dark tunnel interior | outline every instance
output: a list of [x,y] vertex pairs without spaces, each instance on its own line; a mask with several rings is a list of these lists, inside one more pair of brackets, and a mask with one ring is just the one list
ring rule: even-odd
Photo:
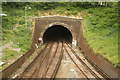
[[63,41],[68,43],[72,43],[72,35],[70,31],[66,28],[63,26],[59,25],[55,25],[50,27],[45,31],[45,32],[43,36],[43,43],[52,42],[56,42]]

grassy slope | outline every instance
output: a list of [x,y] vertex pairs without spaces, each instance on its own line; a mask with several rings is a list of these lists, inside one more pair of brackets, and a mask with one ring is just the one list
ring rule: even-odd
[[117,20],[118,16],[117,9],[113,8],[104,8],[100,7],[102,8],[95,8],[87,10],[90,14],[91,12],[91,16],[87,17],[83,22],[83,26],[84,26],[86,32],[84,34],[85,38],[86,38],[89,45],[97,55],[101,55],[102,56],[112,63],[115,67],[118,66],[120,66],[120,62],[118,60],[118,22]]
[[[114,32],[113,29],[108,28],[104,28],[100,30],[99,27],[102,26],[109,26],[111,22],[107,20],[109,19],[111,20],[110,17],[111,15],[111,17],[115,15],[112,9],[102,8],[103,9],[98,8],[94,9],[94,8],[83,10],[85,9],[78,8],[74,8],[74,10],[67,10],[66,8],[62,7],[57,7],[57,8],[50,10],[42,10],[42,11],[38,9],[32,9],[27,11],[27,16],[29,16],[30,18],[27,18],[28,26],[26,29],[25,24],[25,20],[24,16],[25,14],[24,9],[6,8],[8,10],[4,10],[4,13],[7,13],[8,16],[6,17],[3,17],[3,24],[6,23],[6,18],[7,18],[8,22],[7,23],[9,25],[3,25],[3,44],[7,43],[8,42],[13,41],[14,43],[12,46],[12,47],[17,48],[21,48],[21,52],[16,54],[16,52],[12,50],[10,54],[10,50],[6,49],[3,52],[3,61],[7,62],[8,61],[15,57],[15,56],[20,55],[24,53],[29,49],[30,49],[31,39],[31,35],[32,29],[31,24],[31,17],[33,17],[38,16],[42,16],[57,15],[68,16],[80,18],[81,16],[84,17],[83,23],[82,21],[85,31],[84,35],[88,42],[88,43],[90,46],[95,52],[95,53],[100,55],[109,60],[115,66],[119,66],[118,57],[117,52],[118,54],[118,44],[117,46],[118,39],[117,39],[118,34],[116,30]],[[113,12],[113,15],[110,14],[109,13],[109,12]],[[103,13],[107,11],[105,10],[109,10],[108,11],[107,13]],[[101,18],[102,15],[106,15],[105,16]],[[112,25],[117,27],[116,23],[115,25]],[[11,27],[10,29],[5,27]],[[113,18],[112,20],[115,21]],[[106,21],[108,22],[106,23],[105,23]],[[110,15],[109,17],[108,14]],[[7,63],[6,65],[8,65]],[[100,11],[101,10],[103,11]],[[99,14],[100,13],[102,14]],[[9,55],[8,54],[9,52]]]
[[2,22],[3,23],[2,27],[3,27],[2,29],[3,33],[2,38],[3,36],[3,42],[2,40],[3,44],[1,45],[7,44],[5,43],[13,42],[13,45],[10,46],[14,48],[19,48],[22,50],[19,53],[15,51],[11,50],[8,48],[5,49],[1,52],[3,53],[2,57],[2,61],[5,62],[5,65],[2,66],[1,69],[5,68],[5,67],[9,65],[7,64],[10,64],[17,58],[21,55],[25,53],[26,51],[30,49],[31,41],[31,32],[32,34],[31,25],[31,19],[27,18],[27,20],[29,20],[27,28],[25,25],[24,10],[20,9],[10,8],[5,8],[5,10],[3,12],[7,14],[7,16],[4,16]]

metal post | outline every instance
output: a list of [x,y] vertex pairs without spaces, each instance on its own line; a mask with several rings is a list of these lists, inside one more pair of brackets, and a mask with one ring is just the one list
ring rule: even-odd
[[27,12],[27,6],[25,6],[25,27],[27,27],[27,15],[26,10]]
[[27,9],[30,10],[32,8],[28,6],[28,5],[26,6],[25,7],[25,27],[27,27]]

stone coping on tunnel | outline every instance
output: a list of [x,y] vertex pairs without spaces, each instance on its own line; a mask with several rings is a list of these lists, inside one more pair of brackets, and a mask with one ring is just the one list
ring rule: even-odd
[[38,19],[45,20],[43,19],[47,20],[45,19],[52,20],[56,20],[54,19],[61,20],[76,20],[74,21],[78,20],[76,21],[81,20],[83,20],[83,18],[78,18],[65,16],[58,16],[55,15],[51,16],[43,16],[37,17],[33,17],[33,19]]

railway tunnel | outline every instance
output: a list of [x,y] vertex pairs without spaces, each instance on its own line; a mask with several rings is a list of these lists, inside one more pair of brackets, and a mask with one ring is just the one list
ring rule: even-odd
[[[80,50],[81,48],[81,52],[85,54],[88,60],[92,61],[91,64],[96,64],[93,66],[98,66],[97,70],[98,69],[104,71],[105,75],[107,74],[108,76],[109,78],[109,76],[113,78],[115,78],[119,75],[117,75],[118,71],[114,69],[115,68],[110,66],[112,65],[108,63],[104,60],[95,55],[95,53],[91,50],[87,44],[85,39],[83,35],[84,30],[83,29],[82,25],[81,24],[81,20],[83,19],[69,17],[59,16],[48,16],[50,17],[46,16],[48,17],[36,17],[33,19],[33,23],[32,40],[31,49],[22,56],[16,61],[12,64],[2,71],[2,75],[4,79],[5,78],[11,76],[11,74],[12,74],[25,62],[28,58],[29,57],[33,54],[36,49],[35,43],[36,44],[38,44],[38,39],[41,37],[43,39],[43,43],[54,42],[64,41],[71,44],[71,43],[75,41],[77,42],[77,46],[78,46]],[[75,52],[71,52],[69,53],[73,53]],[[106,65],[103,65],[104,64]]]
[[[90,60],[95,64],[108,75],[112,77],[116,77],[118,72],[118,70],[113,67],[111,67],[112,65],[108,62],[102,58],[99,57],[95,55],[95,54],[90,48],[86,41],[86,40],[83,35],[84,31],[83,25],[82,24],[82,20],[84,19],[80,18],[71,17],[63,16],[45,16],[41,17],[35,17],[33,23],[34,25],[32,41],[32,46],[31,44],[32,49],[35,49],[35,44],[39,43],[37,42],[39,37],[42,37],[43,38],[43,42],[45,43],[51,41],[59,41],[63,40],[69,43],[73,43],[75,41],[77,45],[82,52],[86,55],[89,60]],[[53,35],[54,33],[54,37]],[[106,65],[103,65],[104,64]]]
[[70,43],[71,45],[72,41],[72,35],[70,31],[66,28],[64,26],[58,25],[54,25],[52,26],[46,30],[44,34],[43,35],[43,43],[52,42],[56,42],[63,41],[67,43]]
[[34,21],[35,19],[35,21],[32,22],[34,23],[33,26],[34,26],[32,39],[32,43],[31,47],[35,49],[35,47],[36,49],[35,44],[38,44],[38,39],[41,37],[43,39],[43,43],[49,42],[53,41],[52,42],[56,41],[54,42],[59,41],[64,41],[71,44],[74,41],[76,41],[78,44],[80,39],[82,38],[80,38],[81,36],[79,35],[82,35],[82,28],[80,26],[81,24],[79,20],[80,20],[82,19],[71,18],[70,16],[70,18],[62,16],[53,16],[51,17],[35,17]]

